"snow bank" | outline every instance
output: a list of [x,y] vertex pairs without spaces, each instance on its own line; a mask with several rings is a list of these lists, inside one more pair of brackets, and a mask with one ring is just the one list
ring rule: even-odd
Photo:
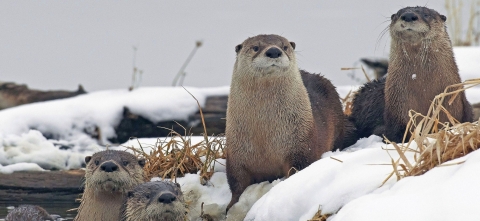
[[[480,195],[476,190],[480,182],[480,176],[477,172],[480,168],[480,152],[476,151],[464,157],[444,164],[451,166],[438,167],[421,176],[406,178],[397,183],[395,177],[391,178],[380,188],[382,183],[392,171],[391,161],[390,155],[395,160],[399,158],[395,151],[385,150],[393,147],[379,142],[375,143],[374,135],[366,140],[362,140],[357,143],[357,151],[350,153],[338,152],[325,154],[324,158],[275,186],[258,201],[254,205],[247,215],[245,220],[295,220],[304,221],[312,218],[319,208],[324,213],[338,213],[327,220],[332,221],[354,220],[359,221],[366,220],[370,221],[401,220],[477,220],[480,215],[480,211],[475,208],[476,202]],[[449,165],[463,160],[467,160],[464,164],[456,165]],[[407,154],[408,160],[413,160],[413,154]],[[359,149],[359,146],[369,147],[366,149]],[[343,162],[328,158],[330,156]]]
[[[15,135],[0,136],[0,165],[12,165],[22,163],[16,167],[12,167],[12,169],[19,170],[29,170],[27,169],[37,170],[40,168],[51,170],[64,170],[80,168],[84,165],[84,159],[86,155],[101,150],[97,145],[92,145],[85,147],[75,147],[72,149],[62,149],[61,145],[48,140],[38,131],[32,130],[19,136]],[[38,167],[33,167],[29,164],[21,164],[26,162],[36,164]],[[0,173],[8,172],[10,170],[4,169],[5,170],[0,169]]]
[[[31,129],[35,129],[46,134],[59,136],[58,139],[71,140],[75,140],[80,136],[85,134],[85,131],[94,131],[96,126],[100,130],[103,143],[108,143],[107,138],[115,137],[114,127],[121,120],[123,107],[129,108],[132,113],[141,115],[153,122],[169,120],[187,120],[189,115],[194,114],[198,109],[196,101],[181,87],[154,87],[150,88],[140,88],[133,91],[123,90],[114,90],[95,92],[66,99],[35,103],[7,109],[0,111],[0,133],[7,134],[14,134],[19,135],[27,132]],[[205,102],[208,95],[226,95],[229,91],[229,87],[220,87],[216,88],[187,88],[198,100],[202,106]]]
[[475,151],[464,157],[446,163],[447,165],[458,162],[465,161],[465,163],[458,165],[447,166],[434,168],[422,176],[405,178],[396,183],[377,190],[367,195],[358,198],[349,203],[335,216],[329,221],[359,220],[357,221],[380,221],[387,220],[391,221],[400,220],[420,221],[427,220],[478,220],[480,216],[480,211],[477,207],[478,200],[480,196],[478,189],[480,185],[480,175],[478,171],[480,168],[480,151]]

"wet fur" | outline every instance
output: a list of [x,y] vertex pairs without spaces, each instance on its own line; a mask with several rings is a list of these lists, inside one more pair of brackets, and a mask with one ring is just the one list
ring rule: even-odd
[[[130,191],[125,199],[121,209],[122,217],[121,221],[135,221],[139,220],[150,221],[155,221],[159,220],[166,221],[182,221],[187,220],[186,215],[187,211],[182,192],[179,185],[168,181],[155,181],[138,185],[134,189]],[[158,198],[165,193],[169,193],[175,196],[177,198],[173,203],[167,204],[159,203]]]
[[[408,111],[411,109],[426,115],[431,102],[435,96],[443,92],[447,86],[461,82],[457,66],[454,59],[452,47],[445,25],[446,17],[433,10],[423,7],[407,7],[394,14],[390,26],[390,33],[392,38],[388,74],[386,79],[384,92],[385,96],[385,107],[383,112],[380,100],[382,83],[377,81],[365,87],[373,87],[375,90],[363,90],[357,95],[358,99],[353,103],[354,109],[357,105],[357,110],[352,110],[352,114],[356,116],[357,131],[370,126],[364,124],[373,123],[373,128],[380,128],[381,122],[373,122],[382,116],[385,124],[382,132],[389,140],[400,143],[409,120]],[[451,113],[453,117],[462,122],[471,122],[473,118],[472,108],[466,99],[465,95],[462,91],[450,106],[444,103],[444,107]],[[418,16],[418,20],[409,24],[399,19],[406,12],[411,12]],[[381,133],[376,129],[370,129],[361,136]],[[440,121],[445,122],[449,121],[445,115],[441,113]],[[416,31],[399,31],[405,28],[411,28]],[[369,98],[373,102],[379,102],[368,105]],[[361,119],[363,115],[370,119]],[[411,78],[414,73],[416,78]],[[445,100],[449,100],[448,96]]]
[[[310,74],[304,71],[300,72],[296,64],[294,49],[295,44],[280,36],[274,35],[261,35],[256,37],[248,39],[236,48],[237,55],[228,103],[226,132],[227,144],[227,178],[232,194],[232,199],[226,210],[237,202],[241,194],[249,185],[265,181],[272,181],[278,178],[287,177],[297,170],[301,170],[320,158],[323,153],[342,146],[343,127],[344,118],[338,94],[332,84],[326,79],[319,75]],[[278,47],[289,59],[289,66],[276,68],[256,68],[252,60],[259,56],[264,56],[265,51],[272,47]],[[252,51],[255,46],[259,47],[257,52]],[[283,50],[287,46],[287,51]]]
[[36,221],[53,220],[53,219],[48,213],[46,210],[39,206],[31,205],[20,205],[8,213],[5,219],[5,221]]
[[[120,220],[120,209],[127,194],[127,192],[137,185],[145,182],[143,167],[146,162],[142,159],[138,159],[133,155],[127,152],[111,150],[106,150],[94,154],[85,158],[87,164],[85,178],[85,188],[75,221],[106,220]],[[101,165],[107,162],[113,162],[118,166],[118,170],[113,172],[108,173],[100,169]],[[112,181],[107,182],[108,178]]]
[[353,105],[351,114],[348,119],[353,123],[356,129],[358,138],[368,137],[373,134],[380,136],[382,136],[384,132],[384,120],[383,116],[385,105],[384,91],[386,78],[380,78],[380,79],[369,82],[363,85],[358,91],[353,100]]

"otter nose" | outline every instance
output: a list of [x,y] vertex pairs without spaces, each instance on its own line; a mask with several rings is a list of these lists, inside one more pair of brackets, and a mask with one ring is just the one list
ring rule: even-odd
[[158,200],[161,203],[168,204],[173,202],[177,199],[176,198],[173,194],[169,193],[165,193],[161,195],[160,196]]
[[267,57],[273,58],[277,58],[281,56],[282,54],[282,50],[281,52],[278,48],[274,47],[271,47],[273,48],[268,49],[265,54],[266,54]]
[[409,12],[405,13],[401,16],[401,19],[407,22],[410,22],[418,20],[418,16],[413,13]]
[[108,172],[112,172],[118,170],[118,166],[114,163],[112,162],[106,162],[102,164],[100,168],[103,171]]

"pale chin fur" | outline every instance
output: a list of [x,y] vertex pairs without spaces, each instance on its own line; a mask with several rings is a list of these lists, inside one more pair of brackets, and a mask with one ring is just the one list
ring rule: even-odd
[[422,23],[414,23],[400,22],[396,22],[398,23],[394,25],[396,26],[395,28],[398,33],[402,33],[405,34],[410,32],[413,34],[418,34],[428,32],[428,26]]
[[289,59],[284,55],[280,56],[282,57],[271,59],[273,58],[266,57],[264,56],[255,58],[252,63],[252,66],[256,68],[268,68],[270,67],[275,68],[273,67],[285,68],[289,67]]

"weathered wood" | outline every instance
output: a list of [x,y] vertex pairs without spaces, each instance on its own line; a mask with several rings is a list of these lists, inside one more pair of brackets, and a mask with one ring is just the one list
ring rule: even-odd
[[[119,124],[115,127],[116,137],[109,139],[110,142],[115,143],[125,143],[129,138],[136,137],[164,137],[169,135],[170,131],[164,128],[172,129],[182,135],[200,135],[204,133],[204,129],[201,120],[201,116],[199,111],[193,115],[189,116],[187,120],[172,120],[155,123],[139,115],[132,113],[128,108],[124,107],[123,115]],[[225,119],[226,115],[228,96],[213,96],[207,98],[206,102],[202,111],[203,113],[208,135],[216,134],[217,135],[225,132],[226,123]]]
[[50,201],[53,199],[56,201],[74,202],[78,195],[83,192],[82,185],[85,172],[82,170],[73,170],[69,171],[60,171],[38,172],[17,172],[10,174],[0,174],[0,203],[13,202],[19,202],[24,201],[33,202],[37,201],[41,202]]

